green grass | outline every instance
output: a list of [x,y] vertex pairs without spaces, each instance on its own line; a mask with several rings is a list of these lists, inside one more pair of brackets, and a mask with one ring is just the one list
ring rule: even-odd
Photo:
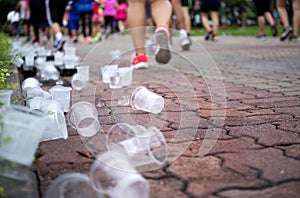
[[[257,36],[259,31],[259,30],[258,26],[248,26],[244,28],[242,27],[230,27],[220,28],[218,32],[218,35],[222,35],[243,36]],[[197,36],[201,35],[205,35],[206,32],[204,28],[193,28],[191,32],[191,35]],[[270,26],[266,26],[265,30],[265,34],[268,36],[272,36],[270,28]],[[282,31],[282,27],[277,27],[279,35]]]

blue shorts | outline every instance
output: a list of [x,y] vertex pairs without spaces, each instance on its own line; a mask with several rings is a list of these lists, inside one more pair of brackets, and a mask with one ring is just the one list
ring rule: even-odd
[[69,30],[71,31],[74,30],[79,30],[80,24],[80,19],[78,18],[70,18],[68,21]]

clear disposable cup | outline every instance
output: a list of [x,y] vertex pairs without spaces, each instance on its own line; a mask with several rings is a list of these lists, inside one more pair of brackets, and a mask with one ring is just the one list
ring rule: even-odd
[[26,96],[26,92],[28,88],[39,87],[40,87],[40,83],[36,78],[30,77],[28,78],[27,78],[22,82],[22,86],[21,86],[22,88],[23,96]]
[[77,91],[79,91],[83,89],[86,85],[86,81],[83,81],[80,77],[79,79],[78,73],[77,73],[73,74],[73,75],[71,79],[71,84],[73,89]]
[[51,94],[49,92],[45,91],[40,87],[31,87],[27,89],[26,90],[26,97],[30,99],[32,97],[42,97],[48,100],[49,99],[51,99]]
[[59,52],[55,52],[54,57],[54,64],[59,66],[62,65],[63,65],[64,61],[64,53],[57,51]]
[[76,55],[76,47],[72,46],[66,46],[64,49],[65,55],[70,56],[71,56],[75,57]]
[[48,126],[46,130],[41,139],[41,141],[45,141],[57,139],[61,138],[66,139],[67,139],[68,135],[67,127],[66,126],[66,122],[64,114],[62,107],[60,103],[54,100],[48,100],[44,102],[41,105],[40,109],[47,114],[49,122]]
[[122,86],[128,86],[132,84],[132,75],[133,71],[132,67],[121,67],[119,68],[118,69],[119,74],[121,77],[121,82]]
[[30,113],[32,111],[40,111],[43,103],[46,102],[46,99],[43,97],[36,96],[26,100],[26,106],[30,107],[29,108]]
[[90,66],[78,66],[76,67],[77,71],[77,74],[80,80],[85,81],[85,82],[89,81],[89,72]]
[[79,134],[85,137],[89,137],[93,136],[97,133],[100,128],[100,125],[98,119],[98,114],[97,110],[94,105],[88,102],[82,101],[77,103],[76,103],[70,108],[69,117],[68,116],[69,120],[71,126],[76,129]]
[[76,197],[81,198],[85,197],[90,198],[103,198],[105,197],[102,193],[95,191],[91,185],[88,175],[86,175],[81,173],[77,173],[71,172],[73,173],[65,173],[59,176],[54,180],[52,181],[45,194],[45,198],[72,198]]
[[106,146],[108,150],[114,150],[126,153],[129,157],[133,166],[136,167],[144,165],[153,164],[164,164],[166,161],[168,156],[167,147],[166,141],[163,135],[158,128],[153,126],[146,128],[140,125],[133,126],[126,123],[117,123],[110,128],[106,137]]
[[72,88],[70,87],[65,87],[60,85],[56,85],[49,89],[49,91],[52,95],[52,99],[57,101],[61,104],[64,111],[64,112],[68,112],[70,107],[70,100]]
[[133,91],[133,92],[130,99],[130,103],[133,109],[136,110],[141,110],[152,113],[157,114],[161,112],[163,110],[164,106],[164,99],[160,96],[153,92],[149,91],[146,87],[142,86],[138,87]]
[[135,170],[130,163],[126,155],[115,151],[107,151],[101,155],[97,156],[97,159],[93,163],[90,169],[90,179],[93,186],[97,191],[102,192],[106,194],[110,197],[120,198],[125,196],[135,198],[148,198],[150,189],[149,184],[146,179],[139,174]]
[[102,79],[104,83],[110,83],[110,79],[109,74],[111,72],[117,72],[118,70],[118,65],[114,64],[115,65],[108,65],[101,67],[101,69]]
[[117,70],[116,72],[114,71],[112,72],[108,72],[109,80],[110,78],[109,86],[110,88],[115,89],[120,88],[122,87],[122,83],[120,74]]
[[8,106],[11,104],[11,96],[13,92],[12,90],[0,90],[0,103],[1,103]]
[[34,62],[35,54],[34,53],[30,53],[26,55],[25,58],[25,65],[28,66],[34,66]]
[[64,64],[66,69],[74,69],[75,67],[75,56],[67,55],[65,55],[64,58]]
[[[27,107],[22,106],[18,105],[11,105],[5,108],[1,113],[2,116],[1,121],[2,125],[1,129],[0,142],[0,158],[19,163],[26,166],[30,166],[34,157],[36,150],[38,147],[41,138],[48,124],[48,120],[46,115],[40,112],[29,112]],[[38,127],[36,126],[38,122]]]

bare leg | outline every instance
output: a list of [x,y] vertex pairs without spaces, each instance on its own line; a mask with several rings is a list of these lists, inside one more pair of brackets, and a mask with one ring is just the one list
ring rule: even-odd
[[170,2],[167,0],[154,0],[150,1],[151,4],[152,16],[157,26],[168,26],[171,15],[172,10]]
[[258,16],[257,19],[260,31],[259,30],[259,35],[264,35],[265,31],[265,20],[264,16]]
[[264,15],[267,21],[271,26],[275,25],[275,22],[270,12],[265,12]]
[[184,15],[183,10],[181,4],[181,0],[171,0],[172,4],[173,10],[177,18],[177,22],[179,30],[180,29],[186,29],[184,18]]
[[297,36],[300,22],[300,0],[293,0],[292,4],[293,10],[293,33],[296,37]]
[[213,33],[216,35],[218,31],[219,27],[219,19],[218,12],[212,11],[211,14],[212,19],[213,23]]
[[208,13],[201,13],[202,22],[204,27],[205,27],[206,31],[208,32],[212,31],[212,30],[209,24],[208,19]]
[[145,52],[144,43],[145,31],[145,27],[144,29],[146,19],[145,4],[145,0],[129,0],[128,15],[128,23],[129,27],[131,30],[131,34],[136,52],[138,54],[144,54]]
[[284,28],[286,28],[290,26],[288,19],[288,15],[286,9],[286,5],[285,0],[277,0],[277,9],[281,20],[283,24]]
[[190,35],[191,29],[191,21],[189,13],[188,7],[182,7],[184,18],[186,30]]

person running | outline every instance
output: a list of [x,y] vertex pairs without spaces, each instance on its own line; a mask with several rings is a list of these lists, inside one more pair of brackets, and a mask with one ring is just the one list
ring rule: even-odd
[[30,15],[29,0],[21,0],[18,3],[19,8],[20,6],[20,23],[21,27],[23,30],[26,37],[26,42],[30,41]]
[[77,43],[78,41],[78,33],[80,25],[80,17],[79,13],[77,9],[77,5],[78,3],[77,1],[69,0],[67,4],[66,10],[68,13],[69,14],[68,19],[68,26],[71,36],[71,40],[73,43]]
[[[202,0],[201,5],[201,15],[202,23],[205,28],[207,32],[205,36],[205,40],[208,41],[208,40],[215,41],[216,41],[216,38],[219,26],[219,17],[218,12],[220,5],[220,0]],[[209,11],[212,19],[213,24],[212,27],[209,25],[209,21],[208,19]]]
[[7,20],[9,24],[9,32],[11,36],[16,37],[18,38],[19,36],[19,29],[20,15],[20,11],[18,6],[16,6],[16,9],[12,11],[10,11],[7,15]]
[[103,0],[94,0],[93,3],[93,16],[92,20],[93,24],[93,32],[94,38],[93,36],[92,42],[95,42],[93,43],[100,41],[102,38],[102,33],[101,28],[104,23],[103,13],[103,9],[102,6]]
[[117,11],[116,13],[116,17],[115,17],[118,24],[118,26],[119,30],[122,35],[125,33],[125,25],[127,18],[127,11],[128,7],[126,1],[124,0],[119,0],[118,3]]
[[[91,42],[92,38],[92,32],[93,34],[92,25],[93,9],[92,0],[79,0],[77,3],[77,9],[79,13],[81,21],[82,27],[82,34],[83,32],[82,42],[86,42],[85,41]],[[86,25],[88,22],[88,35],[86,32]],[[87,18],[87,22],[86,24],[86,20]]]
[[63,50],[63,45],[64,45],[66,41],[63,35],[62,31],[63,23],[63,19],[67,2],[66,0],[47,0],[45,1],[46,5],[46,10],[48,23],[50,26],[55,37],[55,42],[53,47],[53,51],[59,51]]
[[271,0],[263,0],[265,1],[258,0],[254,0],[254,2],[256,9],[257,19],[259,27],[259,32],[257,38],[261,40],[265,40],[266,39],[265,30],[265,19],[267,20],[270,25],[273,37],[276,37],[278,33],[275,24],[275,22],[270,12],[270,6]]
[[183,50],[189,50],[191,42],[190,41],[189,36],[188,38],[188,33],[186,29],[186,25],[184,17],[184,14],[182,6],[181,0],[171,0],[172,5],[174,13],[175,13],[177,21],[177,23],[179,30],[179,37],[182,49]]
[[[128,15],[128,24],[130,29],[131,35],[135,49],[135,54],[132,60],[131,65],[133,69],[146,68],[148,67],[148,57],[145,53],[145,29],[146,13],[145,8],[146,0],[129,0]],[[170,2],[167,0],[151,0],[150,3],[151,4],[152,16],[157,26],[154,33],[155,37],[156,37],[157,47],[155,54],[155,58],[158,63],[165,64],[169,62],[171,58],[170,39],[170,33],[168,28],[170,17],[171,19],[172,8]]]
[[286,1],[284,0],[277,0],[277,9],[281,20],[283,24],[284,29],[281,35],[280,36],[280,40],[283,41],[289,37],[289,41],[296,42],[297,42],[297,37],[299,28],[300,20],[300,0],[291,0],[290,3],[292,3],[293,17],[293,29],[290,25],[288,15],[286,9]]
[[113,34],[115,18],[116,14],[116,11],[118,4],[117,0],[104,0],[103,9],[104,9],[103,16],[104,14],[105,30],[105,35],[106,39],[112,32]]

